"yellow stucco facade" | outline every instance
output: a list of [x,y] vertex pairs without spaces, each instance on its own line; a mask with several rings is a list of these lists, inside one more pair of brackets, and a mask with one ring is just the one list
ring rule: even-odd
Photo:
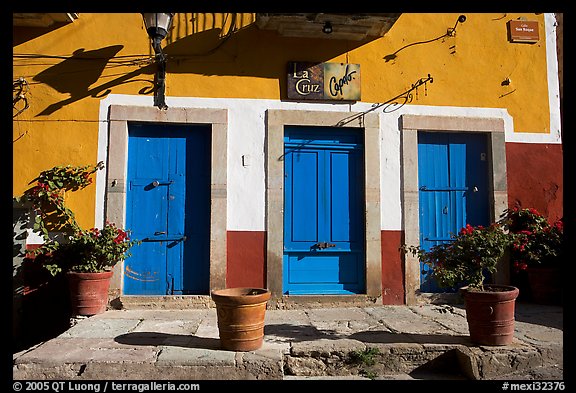
[[[550,133],[550,120],[545,21],[544,14],[496,13],[466,14],[466,21],[458,25],[454,36],[445,35],[458,19],[459,13],[403,14],[382,38],[362,41],[288,38],[256,26],[254,14],[210,14],[178,13],[175,17],[172,31],[162,45],[168,57],[166,87],[166,97],[184,97],[284,99],[286,87],[286,64],[291,61],[359,63],[362,71],[362,102],[382,103],[406,90],[419,79],[432,74],[433,83],[419,89],[411,104],[415,105],[493,108],[505,108],[513,119],[515,133]],[[100,117],[100,101],[109,94],[141,95],[151,96],[156,66],[151,61],[153,53],[140,13],[97,14],[83,13],[73,23],[51,28],[14,27],[13,62],[13,79],[23,78],[27,83],[25,97],[29,107],[13,118],[13,196],[20,195],[40,172],[55,165],[83,165],[96,163]],[[68,202],[83,227],[94,225],[95,189],[93,185],[70,196]],[[539,40],[535,43],[513,43],[508,40],[507,22],[520,18],[539,22]]]

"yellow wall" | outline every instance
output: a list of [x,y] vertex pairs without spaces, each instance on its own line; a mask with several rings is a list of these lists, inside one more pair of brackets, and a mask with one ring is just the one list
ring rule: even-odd
[[[435,81],[427,86],[427,94],[420,88],[411,104],[424,105],[506,108],[514,120],[515,132],[550,132],[544,23],[544,14],[466,14],[467,21],[458,25],[455,36],[420,44],[445,34],[455,23],[460,14],[403,14],[383,38],[364,42],[317,39],[306,40],[282,37],[273,31],[262,31],[255,26],[253,14],[181,14],[176,15],[173,29],[163,44],[168,58],[166,96],[257,98],[276,99],[285,98],[286,78],[285,71],[287,61],[335,61],[361,64],[362,102],[383,102],[403,92],[419,79],[431,74]],[[44,55],[73,56],[72,60],[45,58],[14,58],[13,79],[23,77],[30,84],[26,95],[30,107],[14,118],[13,135],[13,196],[20,195],[39,172],[55,165],[83,165],[96,163],[100,100],[108,94],[152,95],[155,66],[148,61],[152,52],[140,13],[124,14],[81,14],[78,20],[65,26],[42,29],[14,28],[13,55]],[[540,41],[534,44],[508,43],[506,22],[519,17],[539,21]],[[92,226],[94,222],[94,185],[69,197],[70,207],[76,212],[81,226]],[[73,60],[88,54],[101,59]],[[501,86],[507,76],[513,82],[507,86]]]

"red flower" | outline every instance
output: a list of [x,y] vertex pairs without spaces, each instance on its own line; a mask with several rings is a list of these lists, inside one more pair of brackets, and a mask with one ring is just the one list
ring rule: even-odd
[[521,261],[515,261],[513,265],[516,272],[522,271],[527,269],[528,267],[529,266],[525,263]]
[[471,234],[474,232],[474,226],[473,228],[470,224],[466,224],[466,226],[460,230],[460,234],[462,235],[466,235]]
[[126,239],[127,239],[127,233],[124,231],[120,229],[118,229],[118,234],[114,239],[113,241],[117,244],[121,243],[122,242]]
[[553,224],[554,228],[555,228],[560,231],[562,232],[563,230],[563,222],[560,220],[557,221]]

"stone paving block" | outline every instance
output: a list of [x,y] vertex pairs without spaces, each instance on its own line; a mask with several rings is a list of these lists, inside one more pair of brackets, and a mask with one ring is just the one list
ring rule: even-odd
[[25,364],[18,364],[13,366],[13,373],[12,378],[19,381],[28,380],[66,380],[81,379],[82,375],[81,371],[86,366],[83,364],[61,364],[39,363],[27,363]]
[[337,338],[345,338],[349,335],[361,331],[365,331],[382,326],[374,320],[367,320],[363,319],[361,320],[344,320],[312,321],[311,325],[315,327],[319,332],[327,336]]
[[112,339],[78,338],[70,338],[66,339],[56,339],[48,341],[34,350],[24,354],[15,360],[15,364],[24,363],[40,363],[47,364],[78,363],[86,363],[92,361],[125,362],[155,362],[159,349],[154,346],[143,346],[127,345],[117,342]]
[[530,370],[543,366],[543,360],[539,350],[516,340],[511,345],[505,346],[487,346],[473,347],[461,346],[457,347],[457,356],[461,369],[466,376],[471,379],[506,379],[508,375],[525,373]]
[[290,341],[284,338],[277,339],[277,337],[275,336],[264,335],[262,347],[258,350],[272,350],[279,351],[283,353],[288,353],[290,350]]
[[90,318],[97,319],[133,319],[156,320],[177,320],[198,321],[208,316],[211,310],[203,309],[181,310],[153,310],[131,309],[129,310],[109,310],[104,313],[96,315]]
[[288,375],[301,376],[322,376],[324,373],[327,367],[325,363],[318,359],[307,357],[299,358],[301,357],[287,357],[285,367]]
[[305,310],[266,310],[265,317],[265,324],[276,324],[289,322],[293,324],[307,324],[311,321],[308,315]]
[[208,316],[201,321],[194,335],[198,337],[213,338],[219,338],[219,332],[217,322],[217,318],[215,314],[213,316],[211,315]]
[[173,320],[152,319],[148,320],[143,320],[132,332],[155,332],[176,335],[192,335],[196,332],[201,321],[199,320],[190,321],[182,320]]
[[141,321],[138,319],[94,319],[88,318],[78,322],[77,324],[58,336],[58,338],[112,338],[130,331],[134,329]]
[[560,329],[563,327],[563,306],[548,305],[544,305],[528,303],[516,302],[515,307],[515,320],[528,323]]
[[428,318],[447,328],[446,334],[455,334],[468,335],[469,333],[468,324],[466,318],[466,313],[464,309],[451,305],[432,305],[428,306],[416,306],[410,307],[410,310],[426,318]]
[[321,338],[326,337],[326,334],[315,327],[308,323],[301,323],[290,321],[285,321],[282,323],[266,323],[264,329],[265,341],[274,342],[308,341]]
[[[286,375],[283,379],[288,381],[293,380],[370,380],[369,378],[355,375],[343,376],[315,376],[293,375]],[[383,377],[379,377],[375,379],[413,379],[408,376],[404,377],[397,376],[390,376],[389,378]]]
[[355,307],[357,308],[332,308],[316,309],[312,309],[306,310],[311,322],[318,321],[348,321],[352,320],[359,321],[364,320],[368,321],[373,319],[371,315],[367,313],[364,309]]
[[261,348],[261,349],[254,351],[236,353],[236,364],[237,368],[246,370],[248,372],[253,375],[260,376],[268,376],[268,379],[282,379],[284,362],[284,355],[281,350],[266,348]]
[[542,345],[563,345],[563,331],[556,328],[528,323],[517,320],[515,320],[515,337],[533,344]]
[[377,329],[368,330],[357,332],[351,334],[346,338],[357,340],[366,343],[372,343],[376,344],[381,343],[413,343],[414,339],[410,338],[409,335],[404,334],[391,331],[383,326]]
[[161,366],[171,365],[186,366],[212,366],[216,367],[225,366],[235,366],[235,352],[201,348],[192,348],[165,346],[158,356],[157,364]]
[[435,321],[423,317],[423,316],[416,313],[409,308],[404,306],[383,306],[381,307],[366,308],[366,311],[388,328],[393,331],[416,334],[425,334],[446,333],[447,329]]
[[334,354],[340,356],[344,356],[352,351],[361,351],[365,349],[366,345],[360,341],[348,339],[317,339],[319,340],[300,342],[292,344],[290,355],[294,356],[303,357],[328,357]]

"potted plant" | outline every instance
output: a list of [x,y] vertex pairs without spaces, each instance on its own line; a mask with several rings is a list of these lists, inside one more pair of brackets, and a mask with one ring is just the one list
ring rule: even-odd
[[510,252],[510,258],[513,268],[512,275],[517,282],[527,281],[530,298],[534,302],[544,304],[561,304],[561,272],[563,229],[563,223],[561,219],[551,223],[534,208],[514,208],[505,210],[501,223],[509,232],[512,239],[512,246]]
[[[42,264],[53,276],[64,273],[68,280],[70,292],[72,315],[92,315],[104,312],[107,304],[110,279],[113,273],[112,268],[120,261],[129,256],[128,250],[137,242],[129,239],[126,231],[107,221],[103,228],[82,229],[75,219],[75,214],[65,205],[65,192],[82,189],[92,183],[91,175],[104,167],[101,162],[94,166],[57,166],[43,172],[35,180],[37,184],[25,192],[21,199],[30,203],[35,216],[33,229],[43,237],[44,243],[32,252],[36,262]],[[54,231],[62,232],[57,237],[49,234]]]
[[271,292],[263,288],[237,287],[239,288],[229,288],[211,291],[211,296],[216,305],[217,317],[220,341],[222,349],[234,351],[250,351],[258,349],[262,346],[263,342],[264,332],[265,314],[267,303],[271,296]]
[[487,283],[490,275],[494,274],[501,259],[512,242],[502,226],[497,222],[488,227],[466,225],[458,234],[453,236],[452,241],[434,246],[428,250],[424,250],[418,246],[406,246],[402,247],[405,252],[410,252],[421,261],[431,267],[433,276],[437,280],[439,287],[459,289],[464,299],[471,341],[477,344],[486,345],[507,345],[512,342],[514,331],[514,317],[515,301],[519,293],[519,288],[512,286]]

